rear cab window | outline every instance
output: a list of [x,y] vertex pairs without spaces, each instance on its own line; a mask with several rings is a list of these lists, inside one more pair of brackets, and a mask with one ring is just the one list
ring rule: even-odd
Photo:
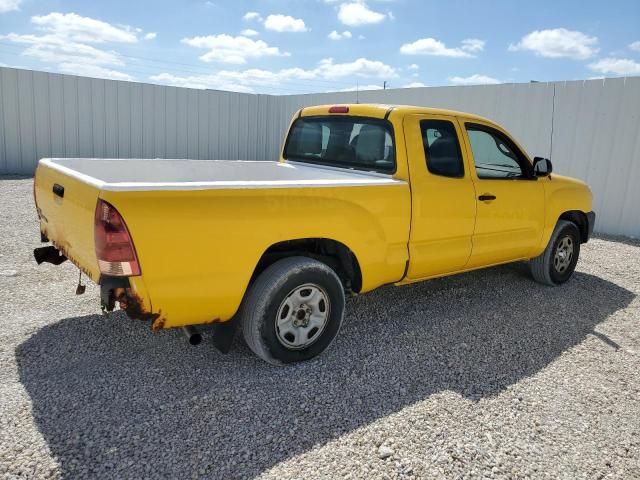
[[318,164],[322,165],[391,174],[396,172],[395,146],[392,127],[388,121],[374,118],[350,116],[318,116],[316,117],[301,117],[294,122],[287,138],[283,155],[286,160]]
[[446,177],[459,178],[464,177],[464,171],[463,160],[459,140],[454,126],[451,121],[443,120],[420,120],[420,126],[426,162],[429,172],[433,174]]

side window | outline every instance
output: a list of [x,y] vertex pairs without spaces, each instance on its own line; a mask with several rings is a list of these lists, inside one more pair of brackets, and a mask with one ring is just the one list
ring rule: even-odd
[[426,161],[428,170],[433,174],[442,176],[459,178],[464,176],[464,169],[460,146],[454,125],[450,121],[440,120],[422,120],[420,124]]
[[471,147],[477,174],[479,179],[504,179],[521,178],[525,176],[520,162],[518,158],[518,154],[513,147],[498,134],[485,129],[467,125],[467,131]]

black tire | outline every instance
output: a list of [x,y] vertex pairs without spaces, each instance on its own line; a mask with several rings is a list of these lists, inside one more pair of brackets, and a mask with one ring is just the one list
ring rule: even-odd
[[[273,365],[281,365],[308,360],[318,355],[328,348],[338,333],[343,320],[345,301],[344,290],[339,278],[333,270],[325,264],[313,259],[298,256],[282,259],[271,265],[261,273],[247,291],[241,307],[240,316],[244,339],[251,350],[260,358]],[[324,318],[322,328],[309,327],[309,317],[306,325],[300,326],[295,337],[287,331],[283,334],[282,329],[277,325],[279,316],[286,319],[293,318],[292,322],[303,320],[293,314],[305,308],[312,309],[303,303],[291,308],[299,310],[288,312],[287,307],[296,303],[293,298],[304,300],[307,285],[322,299],[318,303],[315,314]],[[300,333],[301,342],[312,342],[307,345],[293,347],[293,342],[297,340]],[[294,329],[291,323],[287,328]]]
[[[530,267],[533,278],[539,283],[551,286],[557,286],[562,284],[570,279],[575,269],[579,256],[581,239],[578,227],[572,222],[563,220],[559,220],[547,246],[543,253],[530,261]],[[560,255],[559,249],[565,252],[571,250],[571,256],[569,260],[565,260],[567,256],[566,252],[561,259],[556,254]]]

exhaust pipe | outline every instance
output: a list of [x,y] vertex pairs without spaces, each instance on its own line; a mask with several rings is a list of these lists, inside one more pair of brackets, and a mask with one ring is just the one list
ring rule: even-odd
[[200,332],[196,328],[192,326],[184,326],[183,331],[188,340],[189,344],[194,346],[199,345],[202,341],[202,336]]

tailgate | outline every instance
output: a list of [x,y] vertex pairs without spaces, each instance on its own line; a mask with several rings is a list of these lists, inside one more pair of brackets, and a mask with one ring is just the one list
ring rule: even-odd
[[34,193],[40,219],[40,227],[42,232],[56,248],[95,282],[99,281],[100,273],[95,253],[94,238],[94,218],[99,189],[51,166],[40,162],[35,173],[35,180]]

